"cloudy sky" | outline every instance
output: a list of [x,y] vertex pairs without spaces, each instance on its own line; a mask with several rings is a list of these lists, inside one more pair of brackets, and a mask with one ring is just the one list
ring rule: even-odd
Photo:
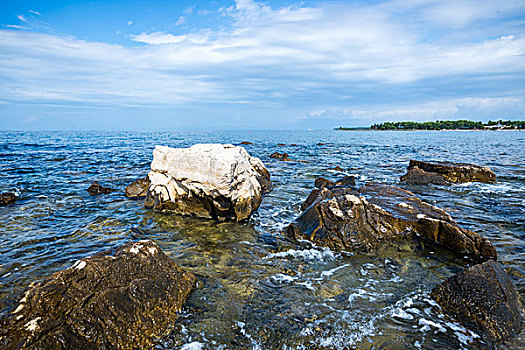
[[0,11],[0,129],[184,130],[189,129],[315,129],[342,126],[366,126],[376,122],[392,120],[497,119],[525,119],[525,0],[487,0],[297,1],[292,0],[264,1],[244,0],[226,1],[132,1],[2,0]]

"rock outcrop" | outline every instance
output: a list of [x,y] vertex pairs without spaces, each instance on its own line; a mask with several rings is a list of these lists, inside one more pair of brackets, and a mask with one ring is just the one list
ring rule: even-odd
[[0,206],[4,206],[7,205],[12,204],[14,203],[16,199],[16,195],[14,193],[6,192],[4,193],[0,193]]
[[502,267],[491,259],[481,264],[476,265],[462,271],[434,288],[431,293],[431,297],[438,302],[443,311],[454,316],[459,322],[478,331],[483,335],[485,340],[492,342],[501,342],[520,330],[522,323],[522,310],[517,293],[512,283]]
[[146,197],[147,193],[150,183],[148,176],[141,178],[133,182],[125,188],[125,196],[131,198],[141,198]]
[[478,262],[497,258],[496,252],[490,241],[471,231],[460,227],[446,212],[422,201],[409,191],[396,187],[378,183],[368,183],[357,191],[349,187],[339,186],[314,189],[301,208],[303,212],[287,229],[287,233],[290,237],[300,239],[306,238],[318,244],[337,249],[370,251],[383,243],[399,239],[420,237],[437,244],[461,256],[468,255]]
[[440,162],[428,162],[411,160],[407,169],[407,174],[403,175],[399,180],[412,184],[426,184],[430,183],[439,184],[454,183],[477,182],[492,183],[496,182],[496,175],[490,168],[464,163]]
[[177,315],[195,283],[195,276],[185,272],[163,253],[159,246],[149,240],[127,244],[115,250],[79,260],[72,267],[58,272],[41,282],[30,286],[11,315],[4,317],[0,322],[0,348],[5,349],[141,349],[152,348],[156,339],[169,331],[169,325],[176,319]]
[[92,183],[90,186],[87,190],[91,195],[108,194],[112,192],[114,190],[113,189],[101,185],[97,182]]
[[271,189],[270,175],[260,159],[249,155],[244,148],[238,146],[215,144],[198,144],[188,148],[172,148],[164,146],[157,146],[153,152],[153,159],[149,176],[150,184],[146,201],[146,206],[158,211],[170,211],[175,213],[219,220],[235,220],[239,221],[247,218],[258,208],[261,202],[261,195]]

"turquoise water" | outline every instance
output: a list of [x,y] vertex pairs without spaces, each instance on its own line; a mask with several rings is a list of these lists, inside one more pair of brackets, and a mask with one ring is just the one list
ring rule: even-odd
[[[424,200],[448,211],[459,224],[489,238],[497,248],[499,257],[523,298],[525,288],[525,132],[448,131],[436,132],[310,131],[256,132],[172,133],[86,132],[0,132],[0,191],[16,191],[20,197],[15,205],[0,208],[0,308],[6,313],[29,283],[71,265],[78,259],[132,240],[153,239],[179,264],[199,276],[199,287],[192,293],[172,335],[159,341],[159,348],[178,349],[184,346],[207,349],[268,349],[335,348],[389,349],[404,343],[405,348],[441,349],[474,348],[468,343],[477,336],[440,314],[427,295],[433,286],[460,270],[465,263],[439,250],[425,251],[411,245],[385,247],[384,251],[374,255],[335,252],[303,242],[289,242],[281,232],[299,213],[299,207],[310,191],[317,176],[332,178],[355,173],[359,182],[379,181],[408,188]],[[144,208],[141,202],[124,198],[124,186],[148,172],[154,145],[185,147],[201,142],[238,143],[248,140],[254,144],[244,146],[251,155],[260,157],[270,171],[275,188],[264,199],[257,213],[246,223],[221,223],[154,213]],[[496,184],[471,184],[448,186],[407,186],[399,183],[399,176],[404,175],[409,159],[440,160],[467,162],[491,167],[499,177]],[[91,196],[85,191],[94,180],[118,190],[109,195]],[[288,153],[292,159],[306,162],[283,162],[268,158],[275,151]],[[517,348],[525,345],[522,333],[501,348]],[[342,173],[332,170],[336,165],[344,168]]]

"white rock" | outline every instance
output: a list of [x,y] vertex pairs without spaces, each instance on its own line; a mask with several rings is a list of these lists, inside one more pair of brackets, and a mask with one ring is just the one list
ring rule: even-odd
[[201,217],[223,220],[230,219],[238,221],[249,217],[260,205],[262,192],[270,187],[269,174],[260,159],[250,156],[243,147],[218,144],[197,144],[189,148],[172,148],[165,146],[156,146],[153,152],[153,159],[149,175],[150,185],[146,205],[158,210],[169,210],[182,214],[189,214]]

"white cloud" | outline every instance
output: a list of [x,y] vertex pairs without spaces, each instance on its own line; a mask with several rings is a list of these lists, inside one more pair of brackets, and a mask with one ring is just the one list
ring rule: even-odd
[[18,19],[23,22],[28,22],[28,20],[21,14],[17,16]]
[[131,20],[130,19],[127,23],[127,25],[128,27],[132,25],[134,22]]
[[[440,41],[441,31],[489,16],[489,12],[499,9],[485,1],[476,2],[479,9],[456,20],[436,1],[395,1],[374,5],[352,5],[345,3],[320,3],[319,7],[291,6],[273,8],[266,4],[249,0],[237,0],[234,6],[220,10],[221,16],[228,16],[234,23],[231,27],[215,31],[192,27],[184,34],[155,31],[131,36],[132,41],[144,44],[131,47],[86,41],[54,35],[0,30],[0,75],[4,78],[0,93],[9,101],[25,101],[36,100],[71,103],[131,105],[215,103],[249,105],[264,108],[287,109],[297,116],[313,109],[320,111],[318,115],[310,114],[311,118],[396,118],[403,115],[424,118],[473,110],[494,112],[498,107],[482,102],[486,98],[494,103],[501,97],[509,107],[513,97],[524,92],[508,81],[522,81],[525,77],[525,36],[521,32],[512,33],[495,31],[471,40]],[[445,24],[436,32],[428,32],[428,23],[438,24],[441,19]],[[477,7],[467,1],[457,0],[450,6]],[[505,17],[520,6],[501,6]],[[522,100],[510,109],[525,111]],[[191,7],[183,11],[186,16],[195,10]],[[473,98],[477,105],[464,98]]]
[[3,24],[2,26],[7,28],[20,29],[30,29],[29,27],[17,25],[7,24]]
[[185,24],[186,22],[186,18],[183,16],[179,16],[179,17],[175,23],[174,24],[175,26],[179,26]]
[[41,13],[38,12],[33,10],[29,10],[28,12],[32,13],[38,16],[41,16]]
[[373,107],[369,106],[369,109],[346,107],[332,107],[308,112],[301,118],[308,120],[344,120],[348,121],[355,120],[386,121],[424,121],[440,119],[467,119],[488,121],[490,118],[507,119],[523,118],[525,107],[525,99],[521,97],[505,97],[503,98],[472,98],[450,99],[440,99],[436,101],[406,105],[390,104]]
[[194,7],[188,7],[184,9],[183,14],[185,15],[189,15],[193,13]]

